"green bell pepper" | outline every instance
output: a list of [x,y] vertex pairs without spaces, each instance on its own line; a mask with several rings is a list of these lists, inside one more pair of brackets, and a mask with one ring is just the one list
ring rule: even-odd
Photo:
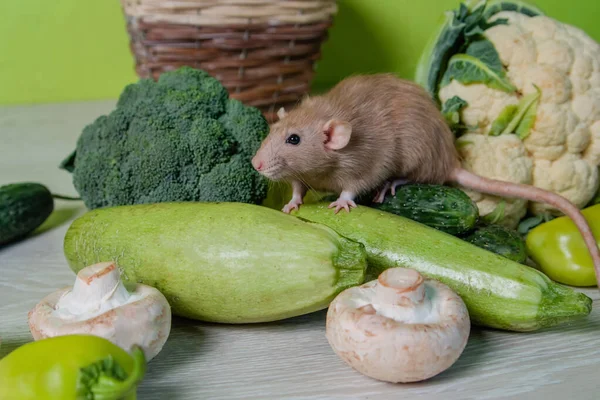
[[0,361],[0,400],[27,400],[32,399],[59,400],[82,400],[86,399],[105,400],[136,400],[136,387],[144,376],[146,369],[146,362],[142,348],[133,347],[130,354],[105,338],[84,334],[59,336],[28,343],[11,352]]
[[[539,266],[540,270],[553,280],[563,284],[579,287],[596,286],[597,283],[592,259],[580,233],[576,226],[570,218],[563,216],[538,225],[529,232],[526,239],[526,248],[532,260]],[[600,239],[600,204],[585,208],[582,212],[597,240]]]

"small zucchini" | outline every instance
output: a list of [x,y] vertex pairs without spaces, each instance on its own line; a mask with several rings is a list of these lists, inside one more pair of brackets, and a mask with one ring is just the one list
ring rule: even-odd
[[168,299],[174,315],[199,320],[223,323],[245,323],[268,322],[297,316],[326,308],[336,295],[345,289],[363,283],[367,267],[366,252],[363,245],[339,235],[327,226],[308,222],[266,207],[242,203],[161,202],[161,203],[101,208],[90,211],[76,219],[69,228],[64,238],[64,253],[69,266],[76,273],[87,266],[104,261],[114,261],[121,270],[124,284],[135,282],[155,287]]
[[517,231],[499,225],[493,224],[480,227],[464,237],[464,240],[479,247],[495,253],[518,263],[524,263],[527,259],[527,254],[525,242],[521,236]]
[[428,226],[453,235],[463,234],[473,229],[479,217],[479,211],[477,206],[465,192],[457,188],[443,185],[423,184],[408,184],[397,188],[395,196],[387,195],[381,204],[370,204],[374,208],[408,218]]
[[343,212],[335,214],[327,207],[328,203],[302,205],[299,210],[291,212],[302,219],[324,224],[345,237],[364,244],[367,252],[368,270],[367,279],[375,279],[385,268],[402,267],[415,269],[426,277],[440,281],[460,295],[468,309],[473,324],[512,331],[532,331],[585,317],[592,311],[592,300],[588,296],[553,281],[540,271],[513,261],[471,244],[461,239],[400,216],[363,206],[357,207],[349,213]]
[[0,187],[0,245],[7,244],[21,239],[28,235],[41,225],[50,215],[54,208],[54,202],[52,194],[44,185],[37,183],[24,182],[8,184]]

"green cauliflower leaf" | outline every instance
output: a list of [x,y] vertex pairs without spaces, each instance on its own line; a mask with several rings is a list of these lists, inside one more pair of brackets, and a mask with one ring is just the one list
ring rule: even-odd
[[541,94],[541,90],[535,85],[536,92],[523,96],[517,105],[513,104],[507,105],[493,122],[488,135],[495,136],[505,134],[514,133],[522,140],[528,137],[536,119],[537,107]]
[[494,46],[489,40],[483,39],[472,42],[467,48],[465,54],[457,54],[451,57],[447,68],[440,84],[441,88],[447,85],[454,79],[464,84],[478,83],[482,83],[490,87],[510,93],[515,92],[517,88],[511,84],[506,75],[498,54]]
[[442,113],[447,123],[455,135],[456,136],[460,135],[464,127],[460,122],[460,111],[468,105],[467,102],[458,96],[453,96],[444,103],[442,107]]
[[502,110],[498,116],[493,122],[488,133],[489,135],[493,136],[497,136],[503,133],[504,131],[510,124],[518,110],[518,106],[514,104],[509,104]]

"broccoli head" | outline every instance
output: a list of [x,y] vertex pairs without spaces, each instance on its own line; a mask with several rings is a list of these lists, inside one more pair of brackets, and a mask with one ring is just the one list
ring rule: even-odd
[[251,166],[251,158],[268,132],[268,124],[260,111],[229,97],[227,90],[214,78],[204,71],[187,67],[161,74],[158,80],[143,79],[126,87],[121,94],[114,110],[108,115],[101,116],[84,128],[77,142],[74,152],[61,163],[61,167],[73,173],[73,185],[89,209],[111,206],[176,201],[240,202],[260,204],[267,195],[268,184]]

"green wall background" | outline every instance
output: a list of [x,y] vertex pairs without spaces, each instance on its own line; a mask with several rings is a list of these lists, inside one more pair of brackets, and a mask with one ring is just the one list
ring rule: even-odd
[[[0,0],[0,94],[0,104],[15,104],[116,98],[125,85],[136,80],[121,8],[119,0],[63,0],[58,2],[43,0]],[[411,78],[420,52],[444,10],[455,8],[459,4],[459,0],[339,0],[339,12],[328,41],[324,46],[322,59],[318,66],[314,85],[317,90],[328,87],[349,74],[394,71],[404,77]],[[600,6],[597,0],[529,0],[544,9],[549,16],[580,27],[596,40],[600,42]]]

